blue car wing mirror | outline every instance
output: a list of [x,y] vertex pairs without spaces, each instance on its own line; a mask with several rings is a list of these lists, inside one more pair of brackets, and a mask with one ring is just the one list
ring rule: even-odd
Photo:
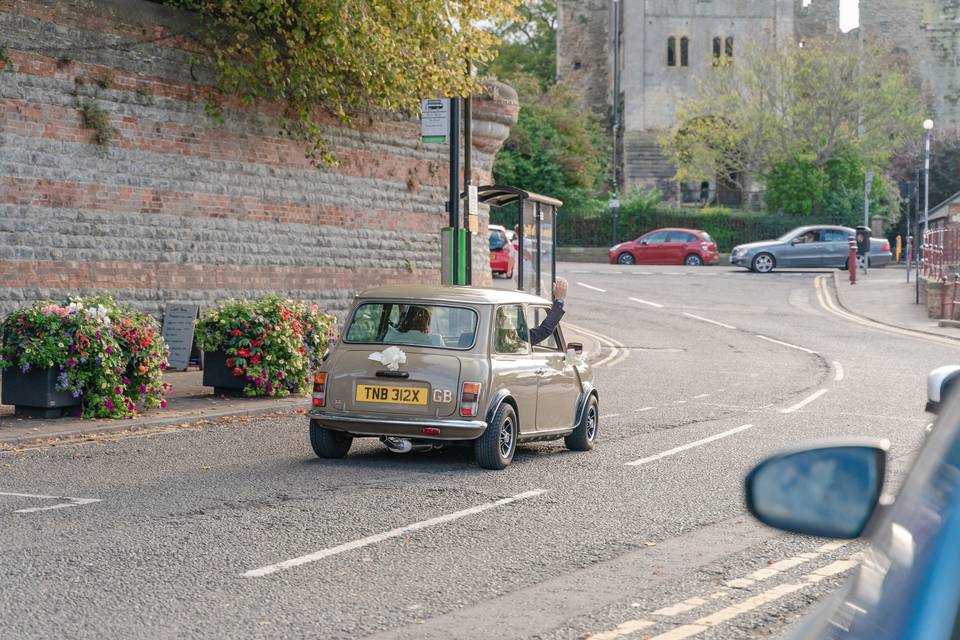
[[758,464],[747,476],[745,484],[747,509],[761,522],[781,530],[815,536],[850,539],[859,537],[865,530],[879,503],[884,479],[888,441],[841,441],[776,455]]

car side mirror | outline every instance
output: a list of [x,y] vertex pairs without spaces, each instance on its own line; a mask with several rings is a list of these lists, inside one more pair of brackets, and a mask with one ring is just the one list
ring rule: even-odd
[[947,365],[935,369],[928,374],[927,381],[927,398],[926,411],[936,414],[938,414],[958,381],[960,381],[960,366],[952,365]]
[[647,240],[642,240],[637,243],[641,246],[645,246],[649,244]]
[[578,356],[583,354],[583,347],[582,343],[570,342],[567,345],[567,351],[573,350]]
[[745,483],[747,509],[762,523],[782,530],[814,536],[847,539],[857,538],[862,534],[879,504],[889,443],[884,440],[869,443],[828,445],[777,455],[762,462],[748,474]]

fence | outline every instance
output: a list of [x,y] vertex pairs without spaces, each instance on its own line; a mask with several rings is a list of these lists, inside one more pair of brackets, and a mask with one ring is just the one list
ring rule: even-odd
[[[922,247],[921,272],[927,280],[939,284],[940,300],[940,318],[956,319],[956,310],[960,305],[958,297],[960,293],[960,228],[950,227],[929,231],[925,235]],[[931,309],[931,302],[928,298],[928,310]]]

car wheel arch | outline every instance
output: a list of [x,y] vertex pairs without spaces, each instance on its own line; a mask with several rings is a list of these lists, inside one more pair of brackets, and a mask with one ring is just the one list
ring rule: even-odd
[[583,418],[591,397],[596,398],[598,404],[599,406],[599,393],[592,383],[585,382],[582,387],[581,396],[578,401],[576,417],[576,421],[572,427],[573,428],[580,424]]
[[513,408],[519,427],[520,423],[520,413],[517,403],[509,389],[500,389],[494,396],[490,402],[485,416],[485,420],[488,426],[493,420],[497,412],[504,403],[508,404]]

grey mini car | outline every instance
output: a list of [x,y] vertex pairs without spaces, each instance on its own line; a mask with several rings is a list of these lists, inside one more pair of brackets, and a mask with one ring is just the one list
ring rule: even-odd
[[[761,241],[735,246],[730,257],[731,264],[744,267],[759,273],[767,273],[777,268],[846,268],[848,260],[848,241],[855,233],[854,229],[841,226],[824,225],[820,226],[805,226],[794,229],[775,240]],[[873,267],[885,267],[892,259],[888,240],[881,238],[872,238],[868,266]]]
[[479,466],[500,470],[511,462],[518,442],[564,439],[568,448],[585,452],[593,447],[598,431],[598,392],[593,386],[590,368],[582,357],[582,345],[565,342],[561,327],[539,345],[530,345],[528,328],[540,325],[551,305],[546,299],[514,291],[461,287],[406,286],[373,289],[360,294],[353,303],[341,340],[315,375],[310,424],[310,440],[315,453],[321,458],[339,458],[347,455],[354,437],[379,437],[391,451],[425,450],[453,441],[471,441]]

